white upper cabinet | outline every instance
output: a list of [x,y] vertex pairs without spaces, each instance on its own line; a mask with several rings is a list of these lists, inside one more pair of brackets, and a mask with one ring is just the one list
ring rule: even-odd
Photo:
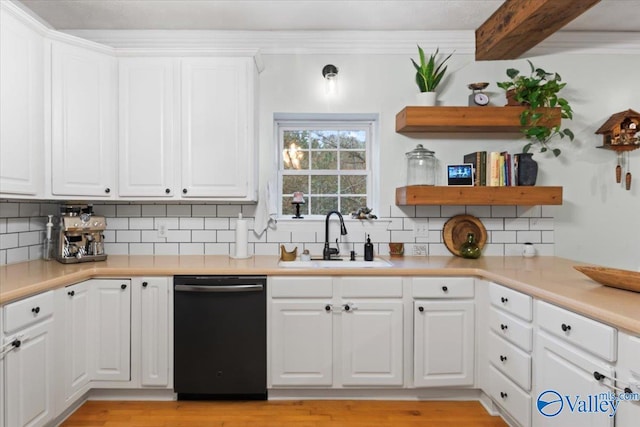
[[115,193],[114,183],[116,136],[115,106],[116,94],[116,59],[110,55],[82,47],[56,41],[52,43],[52,123],[51,158],[52,166],[52,196],[77,196],[110,197]]
[[13,6],[2,4],[0,8],[0,184],[0,195],[15,196],[39,196],[43,195],[44,179],[43,171],[44,159],[44,125],[43,96],[44,70],[43,61],[44,39],[39,33],[32,29],[13,13]]
[[255,67],[253,58],[243,57],[224,57],[220,58],[182,58],[181,77],[182,84],[181,117],[182,197],[235,199],[240,200],[255,200],[255,163],[257,156],[255,150],[253,122],[254,112],[254,87]]
[[178,139],[176,135],[178,112],[179,85],[177,63],[174,58],[119,58],[119,65],[119,188],[118,195],[124,197],[172,197],[176,192],[174,177]]

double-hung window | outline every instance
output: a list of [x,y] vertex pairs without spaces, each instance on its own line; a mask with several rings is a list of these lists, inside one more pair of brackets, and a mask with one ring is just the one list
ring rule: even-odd
[[295,205],[292,204],[294,193],[303,192],[304,204],[300,205],[301,214],[305,216],[323,215],[335,209],[345,215],[355,212],[360,208],[373,206],[372,196],[374,183],[372,174],[375,119],[355,119],[325,120],[320,119],[306,120],[276,120],[276,124],[279,152],[279,212],[283,217],[295,214]]

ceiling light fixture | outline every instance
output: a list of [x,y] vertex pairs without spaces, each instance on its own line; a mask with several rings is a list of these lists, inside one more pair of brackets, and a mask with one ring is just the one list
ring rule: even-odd
[[331,64],[329,64],[324,66],[322,70],[322,74],[325,80],[325,93],[328,95],[333,95],[337,94],[337,88],[338,68]]

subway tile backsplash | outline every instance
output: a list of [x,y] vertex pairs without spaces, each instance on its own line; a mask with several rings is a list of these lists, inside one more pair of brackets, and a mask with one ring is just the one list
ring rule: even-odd
[[[353,248],[361,255],[366,235],[370,235],[377,254],[388,255],[388,242],[405,242],[405,255],[412,255],[424,247],[428,255],[450,255],[442,240],[442,230],[447,219],[458,214],[466,213],[479,217],[488,231],[488,240],[482,254],[489,256],[521,255],[523,242],[533,242],[539,255],[554,255],[554,211],[545,206],[392,206],[381,209],[378,220],[370,221],[348,220],[346,224],[349,234],[342,239],[341,250],[346,253]],[[194,203],[190,204],[151,204],[94,202],[94,212],[107,217],[107,230],[105,234],[105,249],[108,255],[227,255],[234,252],[235,223],[239,213],[249,220],[249,226],[252,230],[255,205]],[[0,264],[8,264],[40,258],[47,214],[58,214],[60,204],[56,202],[1,200],[0,205]],[[276,229],[269,229],[259,236],[249,231],[249,253],[259,255],[278,255],[282,243],[290,250],[297,245],[299,251],[309,249],[312,254],[321,254],[325,235],[324,220],[304,220],[300,222],[290,219],[278,221]],[[330,235],[333,242],[339,234],[336,220],[332,218]],[[164,236],[159,235],[159,228],[167,230]]]

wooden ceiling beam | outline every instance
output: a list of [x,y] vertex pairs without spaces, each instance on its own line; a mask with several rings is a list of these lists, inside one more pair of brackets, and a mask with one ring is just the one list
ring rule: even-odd
[[515,59],[567,24],[601,0],[506,0],[499,9],[476,30],[476,60],[492,60]]

